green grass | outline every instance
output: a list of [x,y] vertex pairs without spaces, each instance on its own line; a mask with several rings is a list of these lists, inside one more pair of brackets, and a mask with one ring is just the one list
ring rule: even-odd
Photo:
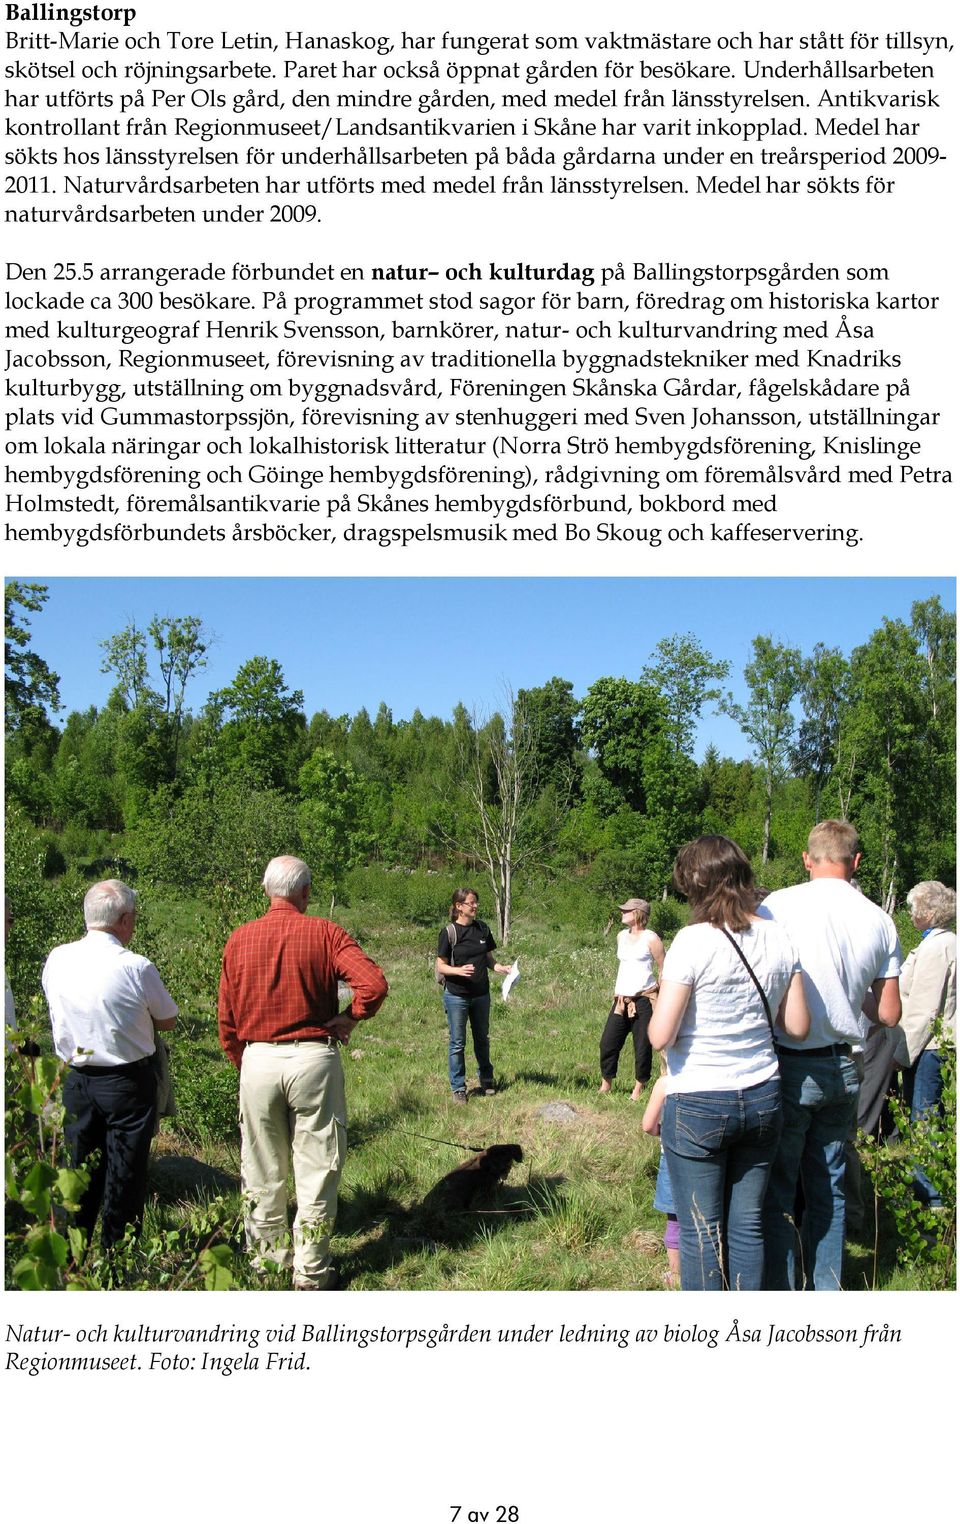
[[[492,979],[491,1049],[499,1087],[496,1097],[473,1096],[465,1109],[453,1107],[446,1075],[447,1030],[440,993],[432,977],[435,931],[382,919],[375,906],[361,902],[342,912],[344,923],[386,970],[392,993],[375,1019],[358,1029],[343,1055],[349,1102],[349,1147],[333,1253],[352,1289],[659,1289],[665,1261],[661,1243],[663,1219],[651,1206],[660,1145],[640,1132],[641,1105],[631,1102],[632,1050],[624,1053],[619,1087],[610,1098],[599,1098],[598,1043],[616,963],[613,936],[580,942],[528,918],[517,923],[509,951],[520,958],[524,976],[508,1004],[499,999],[499,978]],[[177,1180],[184,1156],[237,1181],[236,1077],[216,1047],[214,1014],[217,955],[189,934],[189,915],[153,900],[150,942],[162,972],[184,1011],[171,1048],[181,1116],[163,1125],[152,1172],[155,1189],[146,1233],[188,1227],[196,1192],[222,1195],[239,1220],[240,1191],[194,1167],[184,1201],[170,1198],[169,1179]],[[500,1187],[475,1203],[477,1209],[440,1222],[419,1205],[439,1178],[467,1156],[460,1146],[481,1147],[500,1142],[519,1142],[525,1157]],[[537,1112],[550,1101],[566,1101],[577,1113],[569,1123],[544,1120]],[[237,1267],[241,1284],[258,1284],[241,1259]]]
[[[639,1128],[643,1104],[631,1102],[632,1050],[626,1046],[613,1095],[599,1097],[598,1044],[615,972],[615,936],[563,930],[530,914],[518,918],[508,952],[520,959],[523,976],[508,1004],[499,999],[499,978],[492,979],[491,1046],[499,1093],[454,1108],[446,1075],[447,1032],[440,994],[432,976],[436,931],[384,917],[375,905],[360,900],[339,912],[343,922],[386,971],[392,992],[376,1018],[358,1029],[344,1054],[349,1108],[349,1144],[333,1252],[350,1289],[516,1290],[661,1289],[666,1263],[662,1243],[663,1217],[651,1206],[660,1147]],[[184,1241],[202,1247],[210,1232],[206,1202],[216,1197],[226,1236],[238,1251],[234,1270],[238,1286],[283,1289],[288,1279],[259,1280],[242,1251],[235,1073],[220,1053],[214,1022],[220,934],[202,908],[152,899],[143,941],[183,1010],[171,1052],[181,1114],[163,1125],[151,1169],[152,1190],[145,1239],[179,1230]],[[519,1142],[525,1158],[473,1211],[439,1220],[420,1204],[439,1178],[467,1156],[460,1148]],[[923,1273],[898,1269],[891,1224],[883,1219],[877,1244],[851,1246],[847,1287],[918,1289]],[[549,1121],[538,1113],[550,1101],[565,1101],[576,1113],[569,1122]],[[183,1271],[165,1273],[161,1256],[149,1284],[178,1284]]]

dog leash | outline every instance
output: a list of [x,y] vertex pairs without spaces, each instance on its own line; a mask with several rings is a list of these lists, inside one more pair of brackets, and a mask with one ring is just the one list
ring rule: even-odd
[[416,1133],[405,1129],[395,1129],[399,1134],[456,1148],[465,1151],[480,1153],[484,1152],[486,1148],[467,1145]]

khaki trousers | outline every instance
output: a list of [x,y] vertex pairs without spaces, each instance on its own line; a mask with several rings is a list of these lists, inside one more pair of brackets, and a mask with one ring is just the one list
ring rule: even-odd
[[[336,1221],[339,1180],[346,1151],[346,1113],[343,1071],[338,1048],[315,1042],[249,1043],[244,1051],[240,1074],[241,1174],[245,1200],[246,1243],[258,1266],[268,1259],[283,1268],[292,1268],[295,1284],[320,1290],[333,1277],[328,1243]],[[291,1241],[287,1210],[287,1178],[292,1159],[297,1208]]]

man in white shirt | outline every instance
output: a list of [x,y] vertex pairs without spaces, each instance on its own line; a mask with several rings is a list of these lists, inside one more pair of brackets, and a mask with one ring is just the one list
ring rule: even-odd
[[178,1010],[151,961],[127,949],[136,923],[136,893],[118,879],[93,885],[84,898],[85,938],[53,948],[43,970],[42,983],[50,1011],[56,1054],[71,1066],[62,1086],[66,1120],[65,1134],[73,1167],[79,1167],[94,1151],[99,1155],[76,1219],[89,1244],[98,1213],[102,1211],[101,1242],[106,1250],[123,1238],[128,1223],[140,1228],[146,1194],[149,1148],[154,1129],[157,1079],[153,1061],[156,1031],[173,1028]]
[[[841,1290],[845,1216],[844,1193],[844,1146],[856,1108],[860,1079],[859,1062],[853,1050],[861,1045],[860,1012],[869,989],[874,993],[877,1020],[883,1026],[896,1026],[901,1014],[899,990],[900,946],[892,919],[852,886],[861,857],[857,832],[848,822],[827,819],[812,829],[803,858],[810,882],[770,894],[758,911],[783,925],[797,949],[811,1021],[808,1037],[801,1042],[784,1034],[778,1037],[784,1126],[764,1204],[765,1289]],[[801,1231],[795,1225],[795,1204],[798,1180],[802,1180],[804,1205]]]

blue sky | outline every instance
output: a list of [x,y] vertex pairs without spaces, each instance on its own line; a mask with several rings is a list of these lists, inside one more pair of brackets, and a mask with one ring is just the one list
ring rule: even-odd
[[[848,652],[868,638],[884,617],[908,619],[912,602],[937,594],[948,608],[956,608],[956,583],[948,578],[698,579],[455,578],[444,579],[56,578],[47,580],[48,603],[32,620],[32,646],[59,675],[65,711],[105,703],[112,680],[101,672],[99,642],[134,619],[143,626],[155,615],[199,614],[215,638],[208,667],[195,681],[190,707],[199,709],[210,690],[229,684],[241,663],[258,654],[279,660],[290,688],[303,690],[307,717],[319,710],[353,714],[364,705],[373,715],[382,699],[399,721],[419,709],[448,719],[457,700],[483,715],[499,705],[505,687],[535,687],[555,675],[570,680],[578,697],[600,676],[637,677],[661,637],[691,630],[715,657],[730,660],[733,694],[743,698],[742,672],[754,634],[765,634],[809,653],[818,640]],[[734,722],[709,712],[699,728],[698,757],[712,740],[726,756],[743,757],[749,751]]]

